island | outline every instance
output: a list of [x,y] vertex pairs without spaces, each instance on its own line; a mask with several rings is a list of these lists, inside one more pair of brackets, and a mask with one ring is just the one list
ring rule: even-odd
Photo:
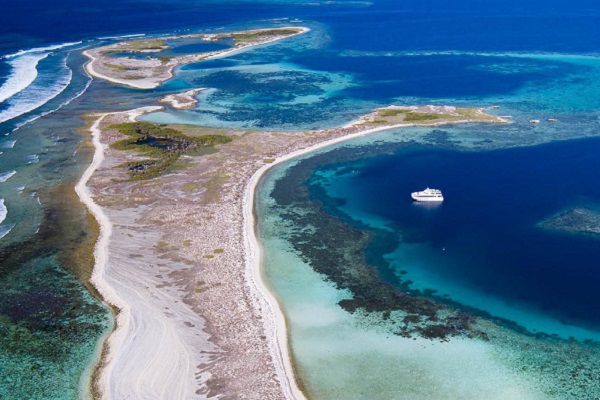
[[[285,27],[216,34],[199,34],[175,36],[125,41],[84,51],[83,54],[90,59],[85,68],[90,75],[97,78],[139,89],[153,89],[173,77],[173,70],[178,67],[204,60],[224,57],[260,45],[270,43],[308,32],[309,28],[299,27]],[[207,42],[228,39],[233,40],[233,47],[226,49],[207,52],[166,56],[161,54],[172,47],[166,42],[178,42],[186,39],[194,39]],[[140,55],[144,57],[134,57]]]
[[[376,109],[353,122],[339,128],[291,132],[227,129],[175,124],[154,124],[137,120],[141,115],[158,111],[163,108],[149,105],[135,110],[87,115],[88,127],[94,147],[94,158],[75,189],[100,226],[100,234],[95,250],[95,265],[91,281],[103,298],[115,311],[116,325],[104,344],[93,381],[93,393],[114,398],[188,398],[221,396],[225,398],[244,398],[249,393],[259,399],[305,398],[295,375],[287,339],[286,322],[278,303],[263,281],[260,263],[260,248],[255,234],[254,191],[261,176],[275,165],[326,146],[379,131],[410,126],[433,126],[463,123],[506,123],[505,119],[485,113],[484,109],[443,106],[392,106]],[[171,77],[174,67],[227,53],[182,56],[167,60],[155,58],[114,60],[107,55],[111,51],[158,51],[165,46],[161,39],[126,42],[86,51],[91,60],[87,68],[92,76],[133,87],[144,88],[155,87]],[[307,32],[306,28],[283,28],[221,35],[234,38],[238,49]],[[168,102],[183,103],[174,94]],[[193,97],[191,89],[183,95]]]
[[[183,125],[159,126],[135,121],[137,115],[158,110],[151,107],[125,112],[91,117],[91,131],[95,138],[97,158],[81,185],[89,188],[88,205],[97,204],[97,217],[103,226],[104,246],[99,247],[93,282],[105,299],[119,310],[116,329],[108,342],[98,390],[115,392],[115,397],[138,396],[155,374],[177,371],[171,379],[159,380],[167,391],[196,385],[208,394],[223,394],[236,397],[249,390],[265,399],[280,398],[283,391],[297,392],[287,348],[284,320],[274,299],[269,297],[260,275],[252,209],[254,187],[263,173],[277,163],[333,143],[400,125],[378,123],[376,128],[362,121],[337,129],[300,132],[277,132],[218,129]],[[419,121],[407,125],[433,125],[463,122],[502,122],[485,114],[479,119],[467,115],[480,115],[477,110],[461,111],[451,107],[441,109],[427,108],[427,113],[411,110],[406,113]],[[144,360],[147,364],[146,369],[132,368]],[[247,239],[253,245],[243,246]]]
[[167,104],[176,109],[186,110],[195,108],[198,102],[195,96],[196,96],[202,91],[206,90],[206,88],[199,88],[197,89],[193,89],[180,93],[171,94],[167,95],[160,99],[160,102]]

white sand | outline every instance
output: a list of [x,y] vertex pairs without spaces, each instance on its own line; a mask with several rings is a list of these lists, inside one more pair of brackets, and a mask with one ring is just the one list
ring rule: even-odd
[[[283,37],[278,37],[258,43],[252,44],[243,45],[239,47],[228,50],[219,51],[217,54],[205,58],[206,60],[224,58],[236,54],[241,53],[255,47],[260,46],[266,45],[271,43],[303,34],[308,33],[311,29],[304,27],[292,27],[295,29],[299,29],[298,33]],[[286,29],[285,28],[280,29]]]
[[[149,242],[153,244],[152,232],[134,235],[144,228],[131,222],[131,216],[140,210],[110,210],[110,220],[105,210],[94,202],[87,184],[94,173],[102,164],[105,158],[103,145],[100,141],[100,124],[107,116],[120,113],[101,114],[91,127],[95,151],[93,160],[75,188],[81,200],[95,217],[100,225],[100,236],[94,250],[95,264],[91,281],[106,301],[119,309],[115,328],[106,342],[107,348],[97,385],[103,399],[133,399],[156,398],[188,399],[205,397],[195,392],[202,388],[201,381],[206,381],[208,375],[199,371],[198,366],[209,361],[205,352],[214,350],[203,330],[204,321],[178,298],[177,294],[166,290],[151,290],[162,281],[148,276],[148,270],[154,260],[147,257],[131,257],[131,252],[142,251],[143,246]],[[141,114],[154,111],[162,107],[145,107],[121,114],[133,121]],[[175,270],[177,265],[170,264],[168,270]]]
[[195,97],[197,95],[202,91],[207,90],[207,88],[196,88],[198,89],[193,89],[180,93],[170,94],[165,96],[159,100],[159,102],[168,104],[172,107],[176,109],[186,110],[187,109],[193,109],[197,105],[198,101]]
[[[100,124],[108,115],[121,114],[133,121],[138,115],[157,110],[161,107],[147,107],[127,112],[100,115],[91,128],[95,150],[93,161],[76,186],[77,194],[100,223],[100,236],[95,249],[96,262],[91,281],[106,300],[120,310],[115,329],[107,341],[107,350],[98,383],[102,397],[107,399],[178,398],[204,398],[204,384],[209,377],[208,372],[199,370],[199,365],[206,365],[208,355],[213,349],[202,329],[204,323],[201,317],[181,301],[180,294],[157,286],[165,283],[157,277],[179,267],[172,263],[162,268],[148,244],[157,243],[156,233],[138,222],[136,215],[142,211],[138,209],[103,209],[95,203],[87,185],[93,174],[95,179],[111,179],[108,165],[103,168],[104,150],[100,140]],[[416,124],[398,124],[351,133],[277,158],[274,163],[262,166],[245,185],[243,202],[245,267],[245,280],[256,309],[260,310],[270,352],[284,398],[299,399],[305,398],[295,379],[287,337],[286,322],[279,304],[264,282],[261,271],[261,248],[256,237],[253,211],[255,189],[262,175],[274,165],[330,145],[371,133]],[[99,177],[93,173],[102,167]],[[441,122],[429,125],[445,124]]]
[[259,169],[252,177],[246,186],[244,200],[244,241],[246,256],[246,273],[249,289],[262,307],[263,313],[263,319],[268,337],[272,357],[284,390],[284,395],[291,399],[305,399],[304,395],[298,386],[294,373],[287,336],[287,324],[280,304],[268,287],[264,280],[261,264],[261,246],[256,235],[256,226],[254,214],[254,199],[256,188],[262,176],[270,169],[276,165],[329,146],[372,133],[402,127],[415,126],[415,124],[400,124],[398,125],[375,128],[326,141],[302,150],[298,150],[278,158],[274,162]]
[[[182,61],[178,63],[171,64],[165,69],[167,76],[150,76],[145,78],[135,79],[121,79],[114,77],[110,77],[100,72],[95,67],[99,60],[94,54],[95,49],[84,51],[82,54],[91,60],[85,64],[85,71],[91,76],[117,84],[125,85],[137,89],[152,89],[157,87],[167,80],[173,78],[173,70],[178,67],[185,64],[199,62],[204,60],[221,58],[240,53],[255,47],[264,45],[309,32],[310,28],[300,27],[292,27],[295,29],[299,29],[298,33],[286,36],[275,37],[271,39],[255,43],[243,45],[232,49],[215,51],[211,53],[205,53],[191,54],[187,56],[179,57]],[[197,35],[187,35],[178,37],[168,37],[164,39],[173,39],[189,37],[194,37]],[[147,73],[152,73],[152,69],[148,69]],[[250,32],[262,31],[260,30],[251,30]],[[287,28],[277,28],[281,30]]]
[[116,84],[120,84],[139,89],[152,89],[158,87],[161,82],[157,82],[155,79],[151,78],[143,79],[139,79],[134,81],[130,80],[124,80],[112,77],[109,77],[96,71],[94,67],[98,59],[87,50],[82,53],[82,54],[90,59],[84,66],[85,70],[90,76],[108,81]]

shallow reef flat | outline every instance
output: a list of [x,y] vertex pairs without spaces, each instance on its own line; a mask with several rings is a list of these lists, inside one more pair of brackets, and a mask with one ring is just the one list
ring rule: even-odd
[[567,211],[552,217],[540,223],[541,227],[558,231],[577,233],[584,233],[596,235],[600,235],[600,211],[583,208],[574,208],[574,209]]
[[[415,290],[408,279],[399,274],[399,285],[395,287],[381,279],[386,272],[374,267],[382,256],[395,248],[397,238],[390,229],[377,229],[349,221],[348,214],[331,211],[345,202],[343,198],[328,198],[320,195],[321,188],[313,182],[315,169],[328,165],[334,165],[345,173],[359,175],[358,167],[341,167],[340,163],[348,162],[348,152],[332,150],[279,166],[266,176],[258,190],[259,234],[264,247],[266,276],[282,304],[292,333],[290,339],[299,378],[310,398],[361,399],[368,392],[371,399],[390,399],[400,392],[405,399],[455,399],[459,398],[514,399],[565,399],[596,398],[598,394],[597,380],[600,376],[600,354],[598,342],[529,331],[518,325],[474,309],[465,309],[439,293]],[[395,151],[388,141],[353,152],[358,164],[373,154]]]
[[[211,128],[181,125],[157,125],[135,122],[136,116],[160,109],[152,107],[129,112],[97,115],[92,129],[98,136],[97,149],[104,148],[104,159],[87,182],[91,195],[112,225],[103,277],[96,283],[108,301],[120,309],[115,332],[109,338],[98,390],[118,398],[129,396],[138,397],[160,394],[173,389],[187,398],[217,395],[263,399],[278,399],[293,391],[294,377],[283,366],[290,361],[281,357],[276,340],[276,326],[283,317],[268,311],[250,282],[252,274],[246,266],[250,256],[243,247],[245,231],[244,201],[252,177],[259,171],[264,171],[291,153],[298,155],[314,147],[400,126],[452,124],[462,122],[503,122],[499,119],[476,110],[456,118],[454,107],[413,109],[405,111],[423,117],[411,122],[390,120],[389,125],[351,124],[341,128],[298,132],[277,132]],[[158,347],[152,338],[157,328],[165,338]],[[156,375],[178,377],[159,384],[155,379]],[[141,362],[150,364],[144,371],[131,367]],[[180,354],[176,363],[171,354]],[[148,338],[133,341],[134,336]],[[148,331],[140,336],[140,330]]]

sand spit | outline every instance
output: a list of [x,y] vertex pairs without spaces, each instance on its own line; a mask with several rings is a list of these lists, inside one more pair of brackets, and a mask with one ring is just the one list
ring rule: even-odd
[[[155,241],[156,231],[146,231],[142,224],[137,223],[137,217],[144,209],[114,209],[100,206],[93,201],[99,197],[94,184],[87,186],[90,180],[97,182],[105,167],[112,164],[110,156],[106,159],[104,146],[100,141],[102,124],[106,121],[114,122],[132,120],[137,116],[147,112],[156,111],[159,107],[147,107],[126,113],[102,114],[91,127],[95,149],[94,160],[77,185],[76,190],[81,199],[98,221],[100,225],[100,236],[95,249],[95,266],[91,281],[108,303],[119,309],[115,328],[107,340],[103,366],[96,385],[102,397],[108,399],[139,398],[201,398],[196,392],[202,389],[201,382],[209,378],[208,374],[197,367],[208,361],[214,348],[203,331],[204,321],[184,303],[174,290],[152,290],[152,286],[169,285],[169,279],[160,279],[146,274],[151,263],[165,264],[162,260],[153,257],[151,252],[144,251],[144,246]],[[168,269],[169,274],[185,269],[187,265],[171,263]]]
[[[183,399],[214,397],[256,399],[304,399],[294,375],[286,337],[286,322],[276,300],[263,281],[260,270],[260,247],[254,232],[253,201],[255,187],[262,174],[275,164],[331,144],[373,132],[416,124],[373,125],[367,120],[336,129],[305,132],[248,132],[227,129],[220,132],[235,137],[231,143],[219,146],[219,152],[196,157],[182,156],[174,172],[151,180],[129,181],[125,169],[117,166],[140,157],[134,153],[118,151],[106,146],[122,137],[110,125],[132,119],[144,112],[153,111],[156,107],[99,116],[92,128],[96,150],[93,162],[78,185],[78,194],[100,222],[101,235],[96,248],[96,266],[92,280],[106,299],[120,309],[115,330],[108,339],[105,364],[97,384],[104,398],[160,398]],[[458,112],[453,108],[438,110],[435,118],[418,124],[428,126],[465,122],[502,122],[494,117],[478,115],[478,111]],[[186,134],[201,134],[203,128],[187,127]]]
[[202,91],[207,90],[207,88],[200,88],[196,89],[192,89],[181,93],[167,95],[160,99],[159,102],[167,104],[176,109],[181,109],[183,110],[196,108],[195,107],[198,101],[195,96]]
[[[263,29],[217,34],[202,34],[164,37],[127,41],[87,50],[82,53],[91,60],[85,64],[85,69],[90,76],[138,89],[152,89],[172,78],[174,69],[183,65],[199,62],[203,60],[226,57],[257,46],[271,43],[309,32],[310,28],[300,27],[283,27],[279,28]],[[224,38],[237,38],[235,47],[223,50],[170,57],[160,57],[160,51],[167,49],[166,40],[190,39],[195,38],[206,41],[212,41]],[[108,56],[112,53],[148,53],[148,58],[114,57]]]

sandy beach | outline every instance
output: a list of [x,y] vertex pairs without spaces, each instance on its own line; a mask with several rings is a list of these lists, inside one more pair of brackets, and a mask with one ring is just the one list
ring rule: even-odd
[[[127,256],[119,253],[114,241],[129,229],[138,230],[139,226],[126,226],[127,221],[119,218],[119,213],[108,211],[94,202],[88,183],[92,176],[105,160],[105,146],[100,142],[101,132],[99,127],[105,118],[117,118],[130,121],[147,112],[155,111],[161,107],[147,107],[123,113],[100,114],[90,128],[95,149],[93,161],[76,186],[76,192],[100,224],[100,236],[95,247],[95,265],[91,281],[94,286],[109,304],[118,310],[114,328],[105,344],[100,373],[95,384],[95,392],[100,393],[102,398],[126,398],[134,392],[137,399],[158,394],[162,398],[190,398],[198,389],[195,380],[201,377],[206,381],[207,377],[195,373],[196,366],[208,358],[202,354],[213,349],[209,342],[198,333],[185,335],[169,320],[184,319],[186,323],[196,323],[200,328],[205,323],[194,313],[185,307],[181,310],[176,301],[166,295],[159,299],[146,296],[139,290],[140,284],[145,285],[149,281],[140,281],[139,268],[145,268],[145,262],[126,260]],[[168,320],[161,318],[163,312],[162,308],[169,308],[171,312]],[[143,246],[143,243],[132,240],[128,246]],[[128,216],[138,210],[123,210]]]
[[[175,68],[204,60],[222,58],[245,51],[255,47],[269,44],[309,32],[310,28],[300,27],[284,27],[280,28],[252,30],[214,35],[204,34],[173,36],[137,40],[143,44],[131,47],[135,41],[127,41],[91,49],[84,51],[83,55],[90,59],[85,65],[86,71],[90,76],[117,84],[123,85],[138,89],[153,89],[172,78]],[[169,57],[165,60],[151,57],[144,59],[137,59],[126,57],[111,57],[107,55],[114,52],[129,52],[144,53],[160,55],[160,51],[150,51],[156,46],[156,42],[163,42],[167,40],[174,40],[196,38],[203,40],[222,37],[224,38],[249,34],[257,34],[256,38],[247,42],[237,43],[234,48],[203,53],[190,54],[173,57]],[[264,37],[260,36],[260,32],[271,32],[271,36]],[[157,50],[166,46],[162,44],[157,46]]]
[[164,103],[169,105],[174,108],[183,110],[196,108],[198,101],[195,97],[197,95],[202,91],[207,90],[206,88],[196,88],[198,89],[193,89],[180,93],[170,94],[165,96],[159,100],[160,103]]
[[84,67],[86,71],[90,76],[113,83],[127,86],[138,89],[150,89],[158,87],[159,83],[150,78],[146,78],[136,79],[135,83],[130,80],[120,79],[116,77],[105,74],[98,71],[97,63],[100,58],[98,55],[88,50],[81,53],[90,59],[85,65]]
[[[303,399],[304,395],[295,377],[287,341],[286,321],[277,301],[262,279],[260,261],[261,249],[255,234],[255,222],[253,214],[255,188],[262,175],[274,165],[335,143],[382,130],[416,125],[409,123],[373,127],[363,120],[340,128],[300,133],[223,130],[219,132],[234,138],[231,143],[220,145],[217,153],[197,157],[183,156],[174,172],[153,179],[141,181],[130,181],[122,164],[140,158],[135,152],[114,150],[107,145],[123,137],[110,125],[133,120],[143,113],[155,111],[161,107],[147,107],[126,112],[99,115],[90,128],[95,148],[94,160],[77,186],[77,193],[99,222],[101,234],[95,249],[96,262],[92,282],[108,303],[119,310],[114,330],[106,342],[95,389],[104,398],[206,398],[217,395],[233,398],[264,399]],[[467,122],[502,122],[489,116],[479,119],[461,119],[454,108],[443,109],[442,119],[418,125],[436,125]],[[202,134],[204,128],[177,126],[190,136]],[[417,110],[431,112],[436,111],[425,106]]]

